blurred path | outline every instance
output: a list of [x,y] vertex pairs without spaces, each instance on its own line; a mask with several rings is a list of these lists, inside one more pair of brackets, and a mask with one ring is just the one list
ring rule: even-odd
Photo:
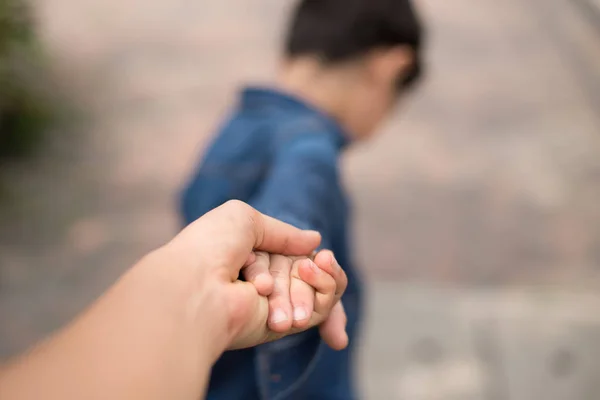
[[[347,158],[348,188],[355,198],[357,253],[374,285],[373,318],[367,338],[367,365],[382,365],[367,372],[370,399],[388,399],[402,392],[380,376],[381,368],[403,374],[403,352],[397,338],[411,314],[398,314],[398,304],[427,304],[428,288],[411,298],[399,295],[407,288],[391,282],[384,289],[376,281],[457,284],[558,284],[569,288],[596,287],[600,260],[600,138],[600,34],[583,10],[567,0],[452,1],[422,0],[422,8],[431,28],[430,79],[376,141],[353,151]],[[275,66],[278,33],[290,2],[278,0],[221,1],[176,0],[162,1],[37,0],[37,7],[45,38],[59,70],[82,106],[93,111],[88,125],[74,136],[58,135],[45,154],[33,164],[0,172],[10,191],[0,211],[0,356],[14,353],[62,323],[90,301],[140,255],[170,237],[179,227],[173,213],[175,194],[211,130],[230,104],[238,81],[268,81]],[[433,322],[440,312],[453,320],[454,302],[438,301],[424,317]],[[398,352],[393,360],[384,362],[385,345]],[[397,322],[389,330],[385,323],[387,316]],[[459,296],[472,297],[466,288]],[[445,323],[436,325],[443,335]],[[413,340],[409,331],[402,340]]]
[[425,286],[378,282],[372,286],[367,334],[361,364],[365,399],[373,400],[597,400],[600,387],[600,317],[597,312],[600,307],[600,297],[564,291],[532,290],[486,290],[442,289]]

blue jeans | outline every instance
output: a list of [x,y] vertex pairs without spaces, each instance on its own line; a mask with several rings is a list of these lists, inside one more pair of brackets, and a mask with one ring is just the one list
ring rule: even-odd
[[353,360],[356,347],[362,300],[361,290],[355,287],[345,293],[342,300],[348,317],[347,329],[350,342],[349,348],[338,352],[331,349],[321,340],[317,329],[312,329],[306,332],[288,337],[276,342],[263,345],[256,348],[229,352],[225,353],[213,368],[207,399],[212,400],[291,400],[299,399],[350,400],[357,399],[353,367]]

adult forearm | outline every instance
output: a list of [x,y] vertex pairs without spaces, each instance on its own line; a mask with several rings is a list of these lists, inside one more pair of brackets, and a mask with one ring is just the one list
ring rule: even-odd
[[74,323],[6,368],[0,377],[0,398],[5,399],[143,399],[198,399],[204,391],[211,365],[227,343],[224,342],[226,322],[217,312],[219,299],[195,277],[169,273],[169,264],[162,250],[147,257],[132,269]]
[[[148,256],[135,266],[77,320],[50,339],[0,370],[0,396],[1,400],[42,399],[54,400],[83,399],[199,399],[204,391],[211,366],[225,349],[245,334],[252,336],[245,328],[264,324],[268,312],[265,301],[249,283],[234,282],[244,264],[249,260],[253,250],[290,255],[308,254],[318,246],[321,237],[315,232],[301,231],[259,213],[247,205],[239,202],[228,202],[191,224],[164,247]],[[265,335],[259,331],[260,338],[249,346],[264,343]]]

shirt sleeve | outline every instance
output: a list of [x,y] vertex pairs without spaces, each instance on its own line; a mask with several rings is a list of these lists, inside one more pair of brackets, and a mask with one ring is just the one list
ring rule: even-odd
[[255,208],[265,214],[278,219],[302,229],[309,229],[319,231],[322,236],[321,248],[331,248],[333,224],[331,217],[332,213],[336,206],[335,193],[338,180],[337,159],[337,150],[335,146],[326,135],[314,135],[308,134],[283,145],[278,152],[270,173],[257,194],[248,202]]
[[209,211],[221,205],[227,198],[227,194],[231,191],[232,181],[228,175],[216,173],[207,173],[204,167],[202,166],[181,193],[179,207],[182,220],[181,222],[186,225],[191,223]]

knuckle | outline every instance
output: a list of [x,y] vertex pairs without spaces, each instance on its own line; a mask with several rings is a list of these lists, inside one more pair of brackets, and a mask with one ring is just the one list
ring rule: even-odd
[[272,293],[270,299],[272,298],[276,299],[281,298],[285,298],[289,297],[289,286],[284,283],[280,282],[282,281],[275,280]]
[[247,212],[250,207],[249,205],[239,200],[230,200],[223,204],[224,208],[233,212],[237,212],[242,213]]
[[280,280],[285,279],[285,275],[281,269],[273,266],[272,265],[269,272],[273,277],[273,278],[279,281]]
[[271,272],[274,276],[276,274],[289,279],[290,269],[292,265],[291,261],[288,257],[277,255],[272,255],[270,258],[270,266]]
[[[255,229],[261,221],[257,216],[257,211],[249,205],[239,200],[230,200],[223,204],[222,208],[232,221],[240,228],[246,232],[250,232],[255,231]],[[257,232],[261,232],[260,228]]]
[[270,273],[274,280],[276,285],[284,285],[289,286],[289,276],[282,271],[280,270],[271,270]]
[[329,277],[323,281],[323,289],[325,293],[330,294],[334,294],[337,288],[337,286],[336,282],[333,278]]
[[238,200],[231,200],[226,202],[222,207],[225,212],[230,215],[230,217],[236,221],[243,221],[247,220],[252,217],[252,213],[248,211],[250,207],[246,204]]

